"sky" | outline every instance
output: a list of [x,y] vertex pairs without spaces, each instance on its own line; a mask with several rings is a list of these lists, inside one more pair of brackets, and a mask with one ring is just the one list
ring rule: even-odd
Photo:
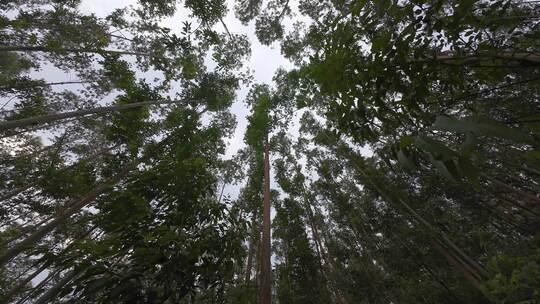
[[[227,0],[229,10],[227,15],[223,20],[231,34],[246,34],[251,42],[251,56],[245,64],[252,71],[253,83],[272,85],[272,79],[276,71],[280,68],[288,70],[293,68],[293,64],[283,57],[280,52],[278,42],[270,46],[265,46],[260,44],[255,34],[254,20],[245,27],[234,15],[234,9],[235,0]],[[246,128],[249,111],[243,101],[249,90],[249,86],[243,85],[237,92],[237,97],[230,110],[237,118],[237,127],[233,136],[228,139],[227,151],[224,156],[225,159],[231,158],[238,150],[244,146],[244,133]],[[81,13],[94,14],[99,17],[105,17],[116,9],[138,4],[136,0],[83,0],[80,7]],[[78,79],[76,75],[65,73],[50,65],[46,65],[39,71],[32,73],[35,78],[42,78],[50,82],[70,81]],[[196,25],[197,21],[189,17],[189,13],[180,2],[177,7],[177,13],[171,18],[164,20],[162,25],[168,27],[174,32],[180,33],[183,22],[190,21]],[[298,134],[298,120],[303,111],[297,111],[291,125],[289,131],[294,138]],[[241,185],[226,185],[225,194],[233,198],[237,197]],[[31,282],[35,284],[42,280],[48,272],[43,272]],[[219,23],[214,26],[219,32],[225,32],[223,26]],[[98,103],[102,104],[112,101],[113,95]],[[279,188],[273,180],[271,185],[274,189]],[[205,62],[209,68],[215,65],[211,62]],[[151,80],[155,75],[145,75]],[[291,21],[290,19],[284,22],[287,26]]]
[[[255,34],[255,21],[251,21],[247,26],[242,25],[240,21],[235,17],[234,10],[235,0],[227,0],[228,12],[226,16],[223,20],[231,34],[243,34],[247,35],[251,43],[251,55],[249,59],[245,64],[248,69],[251,70],[253,77],[253,83],[266,84],[272,85],[272,79],[276,71],[280,68],[291,69],[294,65],[281,55],[278,42],[268,46],[260,44]],[[248,93],[250,86],[243,85],[237,92],[237,97],[230,110],[236,117],[237,125],[234,135],[227,140],[227,149],[223,159],[229,159],[235,155],[238,150],[245,146],[244,141],[244,135],[247,125],[247,115],[249,115],[249,110],[244,103],[244,99]],[[115,9],[137,4],[137,0],[83,0],[80,8],[82,12],[95,14],[99,17],[105,17]],[[183,7],[182,3],[178,3],[176,14],[171,18],[164,19],[162,25],[171,29],[171,30],[180,32],[183,21],[191,21],[195,26],[198,22],[189,16],[189,11]],[[224,195],[232,198],[236,198],[240,191],[241,185],[226,185],[224,191]],[[224,33],[225,29],[219,22],[213,27],[220,32]],[[293,134],[298,134],[298,123],[294,123],[290,131]],[[209,69],[215,65],[211,62],[205,62]],[[296,113],[295,121],[298,122],[301,112]],[[278,187],[272,178],[271,183],[272,188]]]
[[[229,10],[227,15],[223,20],[231,34],[244,34],[248,36],[251,42],[251,58],[246,64],[249,69],[253,71],[254,83],[262,83],[271,84],[273,75],[278,68],[282,67],[286,69],[290,69],[294,66],[280,54],[279,45],[267,46],[261,45],[258,41],[255,35],[255,31],[254,20],[247,26],[242,25],[237,19],[234,14],[234,0],[228,0],[227,3]],[[250,88],[244,85],[237,93],[237,97],[231,108],[231,112],[236,115],[238,124],[234,136],[228,140],[228,146],[225,158],[229,158],[235,154],[237,150],[244,146],[243,137],[247,123],[246,117],[250,112],[244,105],[243,101]],[[115,9],[137,4],[137,0],[84,0],[81,5],[81,12],[93,13],[100,17],[104,17]],[[179,32],[181,26],[184,21],[193,19],[188,16],[189,13],[180,2],[177,12],[174,17],[164,20],[163,25]],[[223,26],[219,23],[214,26],[219,32],[224,32]],[[208,67],[213,63],[207,62]]]
[[[229,11],[227,15],[223,20],[231,34],[244,34],[248,36],[251,42],[251,56],[249,60],[246,64],[253,74],[254,83],[261,83],[272,84],[272,79],[276,70],[281,67],[288,69],[292,68],[292,64],[281,55],[278,45],[270,46],[261,45],[256,38],[255,33],[254,20],[247,26],[242,25],[235,17],[233,9],[235,0],[228,0]],[[244,146],[243,138],[247,123],[246,117],[249,113],[249,109],[244,105],[243,101],[249,90],[249,86],[243,85],[237,92],[237,97],[231,108],[231,112],[236,116],[237,122],[237,127],[234,134],[228,141],[227,151],[224,158],[231,158],[238,150]],[[118,8],[122,8],[132,5],[136,5],[137,0],[83,0],[79,9],[84,13],[92,13],[100,17],[105,17],[114,10]],[[44,66],[40,71],[32,73],[32,77],[43,78],[50,82],[55,82],[76,80],[76,76],[69,73],[65,73],[51,66]],[[163,21],[163,25],[170,28],[174,31],[180,31],[183,22],[193,18],[189,18],[189,12],[180,5],[174,17]],[[241,185],[227,185],[224,192],[225,195],[233,198],[238,196]],[[36,285],[40,282],[48,275],[48,271],[45,271],[32,280],[32,284]],[[224,32],[224,28],[220,23],[214,27],[221,32]],[[110,101],[114,98],[110,95],[106,100],[99,102],[102,103]],[[212,68],[213,64],[207,61],[206,65]],[[272,183],[272,188],[276,187],[275,183]],[[155,75],[148,75],[151,79]],[[45,143],[50,141],[44,138]]]
[[[272,79],[277,69],[282,68],[289,70],[294,65],[281,55],[278,42],[270,46],[261,45],[255,34],[255,21],[251,21],[247,26],[242,25],[240,21],[234,15],[235,0],[227,0],[228,12],[223,20],[230,33],[247,35],[251,43],[251,56],[245,64],[248,69],[252,71],[253,83],[272,85]],[[250,110],[243,104],[250,87],[244,84],[237,92],[237,97],[230,110],[236,116],[237,127],[233,136],[227,140],[227,148],[224,158],[228,159],[234,156],[238,150],[245,146],[244,141],[244,134],[247,124],[247,116]],[[123,8],[133,5],[137,5],[137,0],[83,0],[80,6],[80,12],[88,14],[94,14],[99,17],[106,17],[116,9]],[[179,33],[184,22],[189,20],[194,27],[198,24],[197,20],[189,16],[190,12],[183,6],[182,1],[178,1],[176,14],[172,17],[163,20],[162,25],[169,28],[174,32]],[[50,82],[70,81],[77,80],[77,76],[59,70],[51,65],[43,67],[40,71],[31,74],[36,78],[43,78]],[[304,111],[296,111],[288,132],[294,137],[298,136],[299,118]],[[239,185],[230,185],[225,188],[225,193],[235,198],[239,191]],[[103,104],[111,102],[114,98],[114,93],[98,103]],[[287,27],[292,25],[293,18],[286,18],[283,24]],[[223,34],[225,30],[221,24],[217,23],[214,28]],[[150,81],[157,75],[150,73],[138,76],[145,77]],[[51,144],[50,136],[42,136],[44,144]],[[367,157],[372,154],[370,149],[360,149]],[[205,65],[211,69],[215,65],[209,58]],[[295,16],[294,20],[303,20],[302,16]],[[70,85],[70,89],[77,87]],[[272,187],[278,186],[272,183]]]
[[[248,69],[252,71],[253,83],[266,84],[272,85],[272,79],[276,71],[280,68],[290,70],[294,65],[281,55],[278,42],[270,46],[261,45],[256,37],[254,21],[245,26],[235,17],[234,12],[235,0],[227,0],[228,12],[223,20],[231,34],[242,34],[247,35],[251,43],[251,56],[245,64]],[[238,150],[245,146],[244,141],[244,134],[247,124],[247,116],[250,110],[243,104],[250,87],[244,84],[237,92],[237,97],[230,110],[237,118],[237,127],[233,136],[227,140],[227,148],[224,158],[228,159],[235,155]],[[106,17],[116,9],[123,8],[133,5],[137,5],[138,0],[83,0],[80,6],[80,12],[88,14],[94,14],[99,17]],[[183,6],[182,1],[178,1],[176,14],[172,17],[163,20],[162,25],[169,28],[174,32],[180,33],[184,21],[190,21],[194,27],[198,24],[197,20],[189,16],[190,12]],[[77,76],[59,70],[51,65],[46,65],[39,71],[31,74],[36,78],[43,78],[50,82],[70,81],[77,80]],[[296,111],[288,132],[294,137],[298,136],[299,118],[303,111]],[[239,191],[237,186],[226,189],[225,193],[234,195]],[[138,75],[151,81],[156,75],[151,73]],[[98,103],[103,104],[113,101],[114,93]],[[221,24],[217,23],[214,28],[223,34],[225,30]],[[293,17],[283,21],[286,27],[292,25]],[[207,66],[211,68],[216,65],[208,58]],[[369,157],[371,153],[369,149],[360,150]],[[52,143],[43,136],[45,145]],[[303,18],[295,16],[294,20]],[[70,89],[77,87],[70,85]],[[133,56],[130,60],[135,60]]]

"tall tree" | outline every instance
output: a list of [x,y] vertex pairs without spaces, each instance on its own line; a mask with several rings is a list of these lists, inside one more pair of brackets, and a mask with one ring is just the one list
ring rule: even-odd
[[260,303],[269,304],[272,302],[272,287],[271,243],[270,214],[271,210],[270,197],[270,178],[269,145],[268,139],[271,127],[271,123],[269,114],[271,98],[268,87],[262,86],[256,86],[251,90],[247,100],[248,104],[252,106],[252,115],[248,118],[249,122],[245,137],[246,141],[255,151],[255,153],[263,153],[263,181],[263,212],[262,216],[263,222],[262,227],[261,254]]

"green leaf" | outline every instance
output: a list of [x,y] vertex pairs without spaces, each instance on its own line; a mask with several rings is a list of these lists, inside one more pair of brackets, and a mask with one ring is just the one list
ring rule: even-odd
[[460,176],[456,167],[454,161],[451,160],[443,161],[435,159],[430,153],[429,156],[430,160],[433,164],[444,177],[451,181],[456,183],[460,180]]
[[401,136],[400,142],[400,146],[401,148],[405,148],[405,147],[409,146],[414,143],[414,137],[407,135],[402,137]]
[[373,53],[376,53],[388,47],[390,40],[390,36],[386,33],[381,34],[383,35],[374,38],[372,42],[372,47],[371,49]]
[[526,153],[525,152],[524,159],[525,157],[525,161],[528,165],[537,170],[540,170],[540,151],[531,151]]
[[462,176],[466,177],[469,182],[477,189],[481,188],[480,187],[478,168],[474,166],[469,158],[462,156],[461,155],[458,159],[458,166],[459,170],[462,175]]
[[402,167],[403,167],[410,170],[416,170],[417,168],[415,162],[408,157],[403,150],[399,150],[397,154],[397,157],[398,161]]
[[447,161],[452,159],[456,154],[455,152],[448,148],[441,142],[425,136],[418,136],[415,140],[415,145],[420,149],[432,155],[436,160]]
[[459,133],[464,133],[471,132],[477,135],[492,137],[502,138],[518,142],[525,142],[530,143],[534,141],[526,134],[517,129],[508,127],[501,123],[484,117],[459,119],[446,116],[438,116],[435,121],[432,127],[436,130],[447,131]]

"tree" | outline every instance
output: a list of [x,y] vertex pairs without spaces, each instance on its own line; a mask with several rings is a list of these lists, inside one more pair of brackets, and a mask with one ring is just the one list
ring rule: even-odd
[[271,248],[270,213],[271,209],[270,196],[270,172],[269,149],[268,137],[271,129],[269,113],[270,106],[270,93],[268,87],[262,86],[257,86],[252,89],[247,100],[252,106],[252,116],[248,119],[250,123],[246,131],[245,140],[255,151],[255,153],[262,153],[264,156],[264,168],[263,172],[264,176],[263,191],[263,218],[261,248],[261,271],[260,302],[266,304],[272,303],[271,278],[272,269],[271,260]]
[[[533,84],[537,79],[536,49],[531,40],[538,34],[532,18],[536,3],[491,2],[479,1],[466,2],[439,1],[428,4],[388,1],[377,3],[338,3],[330,1],[301,1],[296,10],[311,20],[308,25],[296,24],[281,40],[282,53],[298,65],[286,78],[290,86],[295,87],[293,96],[299,108],[307,106],[327,124],[328,134],[348,143],[352,152],[368,143],[380,162],[357,180],[368,188],[375,176],[394,179],[411,194],[429,198],[420,207],[435,211],[434,198],[459,211],[453,221],[464,223],[463,219],[472,217],[486,225],[477,233],[517,240],[532,239],[535,233],[525,227],[537,226],[536,207],[534,173],[525,170],[534,165],[538,139],[533,115],[537,91]],[[459,267],[460,263],[436,242],[431,244],[432,249],[439,252],[480,291],[486,293],[487,272],[479,268],[474,280]],[[478,236],[465,232],[469,251],[495,255],[497,251],[469,244]],[[381,181],[377,191],[380,196],[389,180]],[[519,159],[518,165],[512,166],[508,158]],[[342,151],[337,154],[348,159],[350,155]],[[403,201],[403,192],[395,199],[384,199]],[[259,15],[271,14],[269,9]],[[455,191],[465,191],[462,196]],[[486,294],[494,301],[493,295]]]
[[[104,19],[82,14],[77,10],[78,2],[53,3],[50,7],[29,1],[18,6],[8,3],[2,5],[17,12],[3,17],[4,45],[1,52],[6,64],[1,81],[2,94],[15,100],[2,115],[6,127],[26,127],[16,132],[4,132],[16,145],[2,149],[2,160],[7,178],[2,180],[2,260],[7,263],[2,274],[2,283],[17,277],[13,286],[2,284],[2,290],[12,301],[30,299],[44,304],[54,298],[62,301],[103,302],[132,302],[136,295],[143,302],[196,300],[196,293],[207,293],[218,300],[234,279],[234,269],[240,256],[244,222],[230,202],[217,193],[217,173],[224,150],[223,138],[230,135],[236,123],[228,111],[240,80],[247,80],[246,75],[234,73],[242,68],[242,61],[250,52],[243,36],[231,36],[235,43],[228,43],[229,36],[210,32],[210,25],[193,32],[187,22],[181,37],[158,25],[172,4],[165,1],[143,1],[140,6],[115,12]],[[53,83],[29,77],[32,70],[51,63],[60,69],[76,72],[84,89],[56,93],[57,88],[76,83]],[[149,84],[138,76],[149,69],[162,73],[163,77],[157,84]],[[216,70],[207,71],[200,59],[212,52],[217,63]],[[45,270],[51,275],[37,285],[27,286],[30,281]],[[55,135],[59,133],[50,145],[39,143],[40,135]],[[98,100],[114,92],[111,105],[104,105]],[[171,81],[179,81],[181,89],[177,92],[169,92]],[[141,56],[134,67],[127,56]],[[126,293],[131,288],[141,289],[141,294]],[[208,123],[200,124],[204,114]],[[158,104],[166,105],[157,109],[153,105]]]
[[[240,0],[230,8],[224,0],[187,1],[155,0],[144,0],[101,17],[80,11],[80,1],[29,0],[0,2],[0,118],[0,291],[2,303],[80,303],[530,303],[538,301],[540,207],[538,102],[538,4],[534,1],[388,1]],[[251,51],[249,33],[233,33],[225,22],[231,9],[242,24],[252,26],[262,46],[276,45],[294,68],[277,70],[271,83],[253,85],[247,59]],[[248,111],[245,147],[227,160],[228,142],[235,133],[235,100],[239,88],[251,87],[244,101]],[[66,74],[66,80],[53,80],[37,70],[52,69]],[[169,29],[167,20],[180,11],[190,14]]]

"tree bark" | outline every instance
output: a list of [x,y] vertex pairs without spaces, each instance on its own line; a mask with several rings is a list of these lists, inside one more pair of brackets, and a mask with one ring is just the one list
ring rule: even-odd
[[540,198],[536,197],[536,196],[518,189],[514,188],[511,186],[501,181],[486,174],[481,173],[480,175],[487,179],[488,180],[495,185],[505,189],[510,192],[515,194],[523,198],[524,198],[526,204],[529,205],[535,205],[540,204]]
[[262,304],[271,304],[272,295],[271,292],[271,245],[270,210],[271,209],[270,202],[270,194],[269,153],[268,140],[266,139],[264,147],[264,183],[263,218],[262,250],[261,259],[261,279],[260,302]]
[[[11,288],[2,299],[4,301],[7,303],[10,302],[11,298],[15,295],[29,283],[33,279],[38,275],[49,267],[53,262],[53,260],[47,260],[43,265],[27,277],[21,280],[17,283],[15,287]],[[69,251],[76,243],[76,241],[80,240],[86,237],[95,230],[98,226],[96,225],[78,237],[59,253],[58,256],[60,256],[65,253]]]
[[69,206],[64,213],[42,226],[36,231],[26,238],[9,249],[0,256],[0,266],[4,265],[11,260],[11,259],[27,249],[33,244],[38,241],[48,233],[64,222],[91,202],[100,195],[109,189],[111,185],[116,183],[126,176],[133,166],[129,166],[118,174],[99,185],[92,191],[88,193],[81,199],[73,200],[67,204]]
[[[456,263],[460,263],[459,267],[455,268],[462,273],[464,268],[468,269],[468,275],[473,274],[479,280],[486,279],[488,275],[487,271],[466,254],[457,246],[452,241],[448,239],[446,235],[436,229],[430,224],[402,199],[389,194],[384,190],[385,188],[376,181],[363,169],[364,163],[362,159],[347,147],[343,146],[346,156],[352,163],[363,180],[371,185],[376,192],[384,199],[388,202],[394,205],[399,205],[407,211],[424,229],[433,239],[434,241],[444,245],[454,252],[453,257],[454,257],[452,265]],[[481,286],[477,284],[471,284],[476,288],[490,300],[493,298],[486,295],[486,290],[480,288]]]
[[312,232],[316,250],[321,274],[328,285],[331,292],[337,304],[347,304],[348,302],[342,294],[338,287],[333,280],[330,279],[327,273],[327,268],[330,268],[330,271],[334,271],[335,267],[328,257],[327,258],[327,253],[324,249],[319,235],[318,227],[315,223],[313,211],[310,204],[309,199],[305,198],[304,201],[310,227],[311,227]]
[[91,83],[94,81],[65,81],[61,82],[41,83],[24,84],[11,86],[7,87],[0,87],[0,91],[2,89],[25,89],[39,87],[44,87],[60,85],[78,84],[82,84]]
[[165,104],[177,104],[185,101],[148,101],[146,102],[141,102],[103,107],[98,107],[94,108],[62,113],[56,113],[10,121],[0,122],[0,131],[16,128],[20,128],[35,124],[44,123],[49,123],[58,120],[96,114],[100,114],[131,109],[148,105]]
[[46,262],[39,268],[27,277],[18,282],[16,286],[12,288],[2,297],[2,301],[5,301],[5,303],[9,303],[13,297],[14,296],[19,292],[38,275],[41,273],[50,266],[51,262]]
[[18,51],[23,52],[45,52],[49,53],[58,52],[86,53],[105,54],[133,55],[140,56],[150,56],[150,54],[141,52],[126,51],[112,50],[104,50],[84,48],[70,48],[52,49],[41,46],[0,46],[0,52]]
[[258,208],[257,208],[254,213],[252,219],[252,230],[250,238],[250,242],[248,248],[248,256],[247,260],[245,278],[245,282],[248,283],[251,281],[251,275],[253,264],[253,259],[256,235],[257,233],[257,226],[256,224],[258,212]]
[[479,280],[461,263],[451,254],[446,250],[435,240],[430,240],[436,250],[443,256],[445,257],[449,264],[458,269],[459,269],[469,283],[482,293],[490,302],[497,303],[496,299],[494,299],[492,295],[484,288]]
[[457,61],[464,63],[477,61],[482,60],[497,60],[518,61],[530,64],[534,64],[536,65],[540,64],[540,56],[535,54],[520,52],[522,53],[512,52],[501,52],[493,54],[473,54],[465,55],[461,56],[450,53],[441,53],[429,58],[422,60],[418,60],[414,62],[418,62],[437,61],[451,63]]
[[16,304],[22,304],[25,302],[32,296],[37,292],[46,284],[56,275],[62,271],[62,269],[57,269],[59,270],[55,270],[52,272],[36,286],[26,295],[21,298]]
[[34,304],[43,304],[50,303],[50,300],[59,293],[61,289],[74,278],[77,276],[78,272],[74,270],[69,271],[64,277],[53,286],[49,289],[39,298],[38,298]]
[[[57,173],[61,173],[74,167],[82,163],[90,161],[116,148],[120,146],[120,143],[111,147],[105,148],[101,150],[97,153],[93,154],[88,157],[66,167],[60,169]],[[11,198],[31,188],[36,184],[38,184],[44,180],[43,176],[36,181],[28,182],[27,185],[19,187],[10,192],[0,196],[0,202]]]
[[540,176],[540,171],[538,171],[525,165],[524,164],[521,168],[525,171],[530,173],[535,174]]

